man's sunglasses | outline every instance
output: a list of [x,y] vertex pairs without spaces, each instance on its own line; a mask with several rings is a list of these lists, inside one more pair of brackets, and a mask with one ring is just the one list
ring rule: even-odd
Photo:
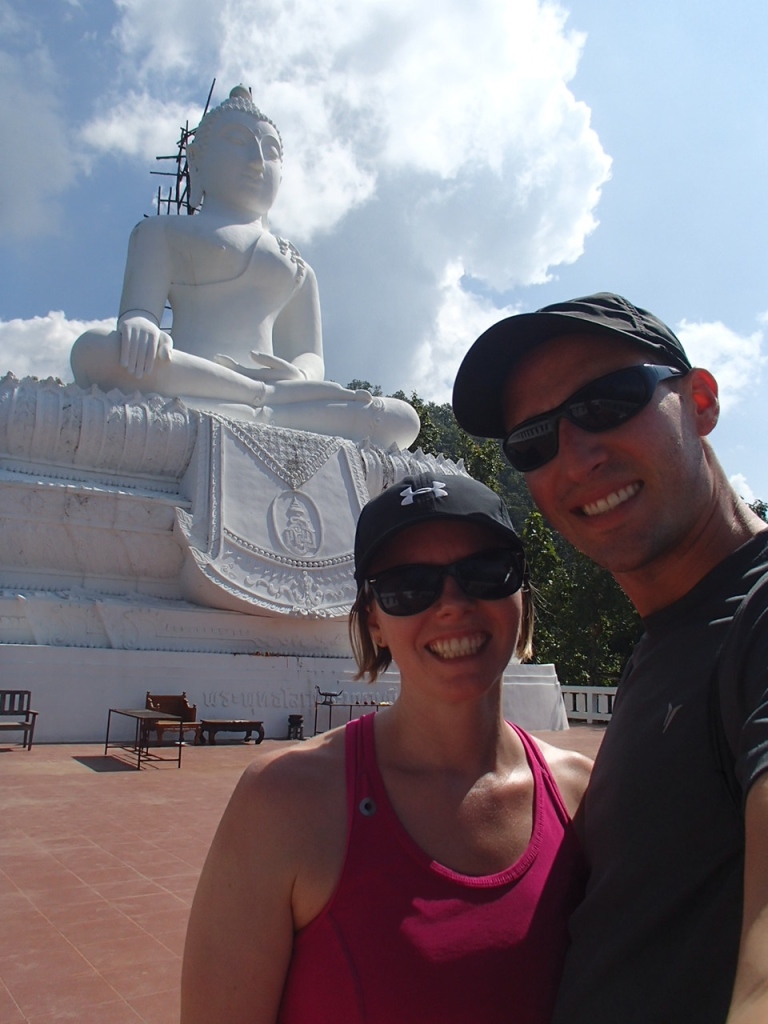
[[416,564],[393,567],[367,579],[368,584],[382,610],[391,616],[411,616],[426,610],[438,600],[442,593],[446,576],[452,576],[465,594],[477,600],[500,600],[517,592],[523,584],[525,577],[525,560],[522,552],[511,549],[498,549],[475,554],[448,565]]
[[664,379],[684,376],[686,371],[669,367],[645,364],[627,367],[597,379],[578,390],[557,408],[522,422],[509,433],[502,443],[502,448],[509,463],[517,470],[524,473],[540,468],[557,455],[559,443],[559,420],[564,418],[585,431],[596,433],[610,430],[621,425],[636,415],[649,403],[657,385]]

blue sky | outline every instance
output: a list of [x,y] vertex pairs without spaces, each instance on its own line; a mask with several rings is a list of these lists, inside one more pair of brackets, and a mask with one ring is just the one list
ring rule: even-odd
[[766,332],[768,328],[768,74],[765,69],[768,5],[762,0],[644,0],[643,5],[584,0],[552,5],[529,0],[431,0],[293,0],[117,0],[0,0],[0,130],[0,372],[69,378],[68,348],[86,323],[115,318],[128,236],[134,222],[153,211],[155,155],[173,151],[181,123],[196,123],[213,77],[216,103],[239,81],[252,86],[255,100],[279,125],[285,144],[284,180],[271,222],[298,246],[320,280],[328,377],[343,383],[356,377],[444,402],[462,354],[481,330],[503,315],[598,290],[614,290],[660,315],[680,334],[693,360],[712,369],[720,381],[724,410],[713,440],[726,470],[746,497],[768,498]]

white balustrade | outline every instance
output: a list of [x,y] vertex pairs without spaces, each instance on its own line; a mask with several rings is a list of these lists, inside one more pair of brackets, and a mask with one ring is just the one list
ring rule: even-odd
[[612,715],[614,697],[617,691],[617,687],[603,686],[590,687],[570,686],[562,685],[561,689],[568,719],[583,721],[588,723],[609,721]]

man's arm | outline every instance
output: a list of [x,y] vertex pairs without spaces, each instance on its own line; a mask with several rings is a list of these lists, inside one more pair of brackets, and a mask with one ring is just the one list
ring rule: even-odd
[[768,1019],[768,771],[755,780],[747,796],[745,815],[745,856],[743,922],[736,978],[727,1024],[764,1024]]

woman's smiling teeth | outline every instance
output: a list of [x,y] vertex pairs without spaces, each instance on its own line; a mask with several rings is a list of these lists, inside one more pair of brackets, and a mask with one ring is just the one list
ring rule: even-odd
[[443,639],[438,638],[427,645],[427,649],[433,654],[442,659],[452,659],[469,656],[478,652],[486,643],[486,634],[479,633],[471,636],[453,637]]
[[594,516],[611,510],[629,499],[639,492],[641,488],[641,484],[637,482],[596,501],[582,506],[581,511],[585,516]]

